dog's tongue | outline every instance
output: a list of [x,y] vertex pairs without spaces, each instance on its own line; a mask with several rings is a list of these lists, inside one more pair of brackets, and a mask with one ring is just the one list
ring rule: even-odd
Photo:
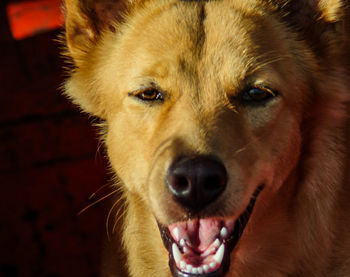
[[207,219],[199,219],[183,222],[173,224],[169,226],[170,232],[174,240],[180,243],[183,238],[186,242],[194,251],[201,252],[205,251],[213,242],[217,236],[220,232],[221,224],[220,220],[209,218]]

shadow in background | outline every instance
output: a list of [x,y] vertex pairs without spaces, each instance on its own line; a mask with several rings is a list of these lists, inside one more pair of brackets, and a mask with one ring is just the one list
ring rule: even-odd
[[48,33],[19,41],[14,41],[9,33],[5,10],[5,2],[1,0],[0,7],[0,183],[0,209],[1,213],[0,244],[0,276],[97,276],[102,242],[105,233],[106,207],[98,204],[77,217],[78,212],[87,205],[89,196],[107,182],[105,170],[106,164],[103,153],[96,152],[98,143],[96,132],[90,125],[91,119],[83,115],[62,96],[59,88],[63,80],[62,62],[59,56],[59,45],[55,41],[58,31]]

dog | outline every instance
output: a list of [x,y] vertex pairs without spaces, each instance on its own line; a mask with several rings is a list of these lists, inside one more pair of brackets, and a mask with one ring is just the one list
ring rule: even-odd
[[85,112],[100,118],[103,123],[103,139],[111,166],[116,175],[116,189],[121,191],[121,221],[102,262],[102,276],[163,277],[346,277],[350,276],[350,215],[349,140],[348,122],[349,82],[349,2],[345,0],[211,0],[64,0],[66,55],[73,65],[65,85],[65,94]]

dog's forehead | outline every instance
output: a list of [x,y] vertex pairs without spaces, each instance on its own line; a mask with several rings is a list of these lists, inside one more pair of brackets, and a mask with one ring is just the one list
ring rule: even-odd
[[[249,39],[250,33],[260,26],[262,17],[256,10],[246,9],[240,5],[237,6],[233,1],[229,6],[223,3],[227,1],[192,1],[180,0],[153,7],[153,10],[148,10],[148,13],[140,13],[138,20],[133,21],[137,24],[136,30],[142,29],[142,31],[138,31],[139,39],[143,47],[149,44],[153,47],[166,48],[168,51],[174,48],[179,49],[197,55],[201,54],[204,48],[214,48],[223,45],[230,46],[234,49],[241,44],[247,45],[245,40]],[[139,28],[141,24],[142,28]]]
[[[142,76],[155,74],[160,76],[176,74],[180,71],[186,74],[201,74],[200,79],[207,78],[214,76],[220,79],[219,72],[225,72],[231,75],[230,79],[236,79],[240,76],[244,76],[251,66],[252,58],[272,50],[267,44],[276,38],[268,38],[272,32],[268,25],[269,19],[261,11],[249,9],[249,5],[237,4],[233,1],[228,1],[229,5],[223,1],[165,1],[162,5],[155,6],[151,12],[140,13],[128,24],[133,24],[128,36],[124,36],[123,49],[128,52],[132,51],[135,64],[130,60],[130,56],[122,53],[121,56],[129,56],[128,62],[133,72],[129,75]],[[264,27],[270,31],[264,32]],[[227,78],[222,74],[220,78]],[[272,44],[278,47],[279,43]],[[142,59],[142,63],[137,62]]]

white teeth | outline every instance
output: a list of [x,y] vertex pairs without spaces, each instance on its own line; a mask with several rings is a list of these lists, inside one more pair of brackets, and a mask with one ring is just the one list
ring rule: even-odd
[[225,250],[225,246],[226,245],[222,244],[217,251],[213,258],[214,258],[214,259],[217,263],[221,264],[221,262],[222,262]]
[[180,244],[182,247],[185,246],[185,240],[183,238],[180,240]]
[[221,243],[219,239],[217,239],[214,241],[214,245],[215,247],[219,247]]
[[182,255],[177,245],[175,244],[177,243],[173,243],[172,248],[173,256],[176,264],[178,264],[180,261],[182,257]]
[[228,234],[228,231],[226,227],[223,227],[220,232],[220,234],[222,238],[226,238]]
[[173,234],[176,241],[179,241],[179,231],[178,227],[177,227],[173,229]]
[[[187,264],[183,259],[183,255],[180,250],[178,245],[175,243],[172,244],[172,252],[175,263],[180,269],[187,273],[192,274],[199,274],[208,273],[210,269],[214,269],[222,263],[225,251],[225,245],[221,242],[219,238],[216,238],[211,249],[206,251],[201,256],[206,256],[205,253],[209,251],[208,255],[212,254],[212,262],[208,264],[205,264],[200,267],[194,267],[190,264]],[[174,238],[178,241],[181,246],[184,253],[189,252],[186,246],[186,242],[183,238],[179,241],[177,237],[179,236],[179,229],[174,227],[173,234]],[[227,228],[223,227],[220,232],[221,237],[227,236]],[[215,256],[214,254],[215,251]]]
[[213,253],[216,249],[214,248],[209,248],[211,249],[207,249],[203,254],[200,255],[204,257],[205,257]]
[[221,244],[222,244],[220,240],[218,239],[216,239],[213,243],[213,247],[209,248],[204,252],[200,255],[204,257],[205,257],[214,253],[215,251],[216,253],[217,247],[218,249]]

